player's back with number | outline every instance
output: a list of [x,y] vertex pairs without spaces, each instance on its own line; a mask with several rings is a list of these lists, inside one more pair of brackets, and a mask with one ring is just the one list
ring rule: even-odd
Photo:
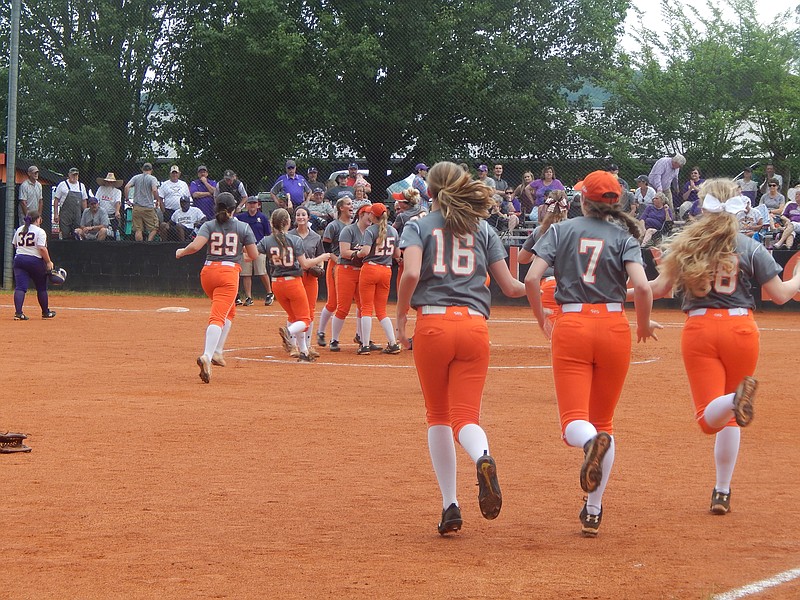
[[257,244],[257,248],[260,253],[266,254],[268,260],[272,267],[272,274],[274,278],[283,277],[299,277],[302,273],[300,262],[298,257],[305,254],[305,249],[302,239],[294,235],[285,235],[286,244],[285,248],[278,243],[274,234],[265,237]]
[[204,222],[197,235],[208,240],[206,248],[206,262],[231,262],[241,265],[243,261],[243,245],[255,243],[255,238],[249,225],[237,219],[231,219],[221,224],[216,219]]

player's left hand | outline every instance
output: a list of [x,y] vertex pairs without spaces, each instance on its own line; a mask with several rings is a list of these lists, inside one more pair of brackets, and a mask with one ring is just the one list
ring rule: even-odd
[[397,334],[397,340],[406,350],[410,349],[411,344],[408,337],[406,332],[407,324],[407,313],[402,315],[397,315],[396,321],[397,327],[396,326]]
[[646,333],[641,330],[637,330],[637,343],[642,342],[646,343],[647,339],[651,337],[658,342],[658,337],[656,333],[656,329],[663,329],[662,325],[656,321],[650,320],[648,326]]

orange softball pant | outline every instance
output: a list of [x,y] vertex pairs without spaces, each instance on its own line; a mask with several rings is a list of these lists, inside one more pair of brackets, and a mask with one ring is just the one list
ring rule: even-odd
[[358,287],[361,269],[352,267],[348,265],[337,265],[337,280],[336,284],[337,300],[337,304],[335,316],[340,319],[344,319],[348,316],[351,305],[354,299],[359,310],[361,309],[361,302]]
[[586,420],[593,424],[597,430],[613,434],[613,415],[621,393],[630,363],[631,347],[630,326],[623,311],[609,312],[604,304],[583,304],[582,312],[562,312],[556,320],[552,335],[552,360],[554,381],[560,416],[562,435],[570,422],[577,420]]
[[327,296],[325,308],[331,313],[336,312],[337,302],[337,289],[336,285],[338,265],[335,258],[331,258],[328,263],[328,267],[326,270],[326,278]]
[[392,272],[391,265],[387,266],[365,263],[361,271],[359,282],[359,295],[361,302],[361,317],[367,317],[376,316],[379,322],[387,317],[387,308]]
[[471,315],[466,307],[447,307],[445,314],[423,315],[423,309],[417,311],[417,320],[413,338],[413,355],[425,402],[427,422],[429,426],[444,425],[451,426],[457,440],[460,431],[466,424],[478,424],[480,419],[481,401],[489,364],[489,337],[486,319],[481,315]]
[[554,296],[556,289],[556,281],[554,277],[548,277],[541,280],[540,286],[542,303],[543,307],[552,311],[548,318],[553,324],[560,312],[560,306],[556,301]]
[[201,285],[205,293],[212,300],[211,311],[208,323],[224,327],[226,319],[234,320],[235,314],[235,300],[238,294],[240,266],[235,263],[227,261],[208,261],[200,273]]
[[[741,316],[731,316],[727,309],[707,309],[704,315],[688,317],[683,328],[681,342],[682,353],[695,407],[695,417],[703,432],[710,434],[720,431],[724,427],[712,428],[705,422],[704,412],[708,404],[715,398],[735,391],[744,376],[753,376],[758,359],[760,334],[751,312]],[[726,426],[737,425],[733,416]]]
[[302,282],[307,298],[309,309],[310,320],[313,321],[316,308],[316,304],[318,296],[319,286],[319,279],[305,271],[304,270],[302,277]]
[[308,299],[306,295],[306,291],[303,285],[301,277],[293,276],[287,277],[277,277],[273,278],[273,292],[281,307],[286,311],[289,322],[303,321],[308,326],[311,322]]

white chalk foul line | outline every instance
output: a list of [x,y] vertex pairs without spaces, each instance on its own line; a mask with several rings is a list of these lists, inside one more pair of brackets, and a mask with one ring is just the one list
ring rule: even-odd
[[796,579],[800,578],[800,568],[796,568],[778,574],[772,577],[737,588],[724,593],[713,595],[712,600],[735,600],[760,593],[766,590],[792,581]]

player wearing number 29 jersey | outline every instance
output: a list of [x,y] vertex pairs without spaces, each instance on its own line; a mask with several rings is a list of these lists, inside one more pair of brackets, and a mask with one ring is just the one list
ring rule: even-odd
[[505,252],[496,233],[485,222],[492,201],[490,189],[451,162],[441,162],[431,167],[427,179],[433,209],[429,215],[406,223],[400,242],[404,258],[404,273],[398,285],[397,318],[398,338],[408,348],[407,313],[411,306],[418,312],[414,334],[413,355],[425,402],[429,450],[442,496],[442,515],[438,530],[441,535],[461,529],[462,519],[456,495],[456,453],[454,439],[464,448],[476,465],[479,487],[479,505],[484,518],[495,519],[501,510],[502,500],[494,459],[490,456],[487,436],[479,424],[481,403],[489,362],[489,339],[487,322],[490,306],[490,292],[485,283],[488,271],[506,296],[521,297],[525,290],[521,283],[512,276],[505,261]]
[[701,186],[699,195],[703,200],[703,214],[666,243],[658,278],[652,282],[654,297],[664,296],[675,286],[683,292],[683,309],[687,314],[682,336],[682,354],[695,406],[695,417],[703,432],[715,435],[714,457],[717,475],[709,510],[715,514],[726,514],[730,509],[730,485],[740,445],[740,427],[748,425],[753,417],[753,402],[757,383],[753,377],[759,353],[759,332],[752,315],[755,304],[750,288],[751,279],[757,281],[776,303],[783,304],[795,295],[800,287],[800,273],[796,272],[789,280],[783,282],[778,275],[781,269],[763,246],[739,232],[739,225],[735,215],[745,207],[744,197],[735,196],[735,183],[726,179],[709,179]]
[[[602,516],[602,497],[614,462],[613,417],[630,363],[631,345],[630,327],[623,311],[628,277],[632,281],[635,292],[638,340],[646,340],[659,325],[650,321],[652,296],[644,271],[640,247],[634,236],[640,234],[635,220],[620,208],[621,189],[616,176],[606,171],[595,171],[587,176],[580,191],[584,216],[554,224],[534,246],[535,259],[526,277],[528,297],[539,324],[548,337],[552,334],[552,365],[563,438],[568,445],[584,449],[585,453],[580,475],[581,488],[589,494],[580,516],[583,534],[596,536]],[[546,318],[541,304],[540,279],[549,266],[553,266],[557,285],[554,298],[561,308],[554,325]],[[627,231],[618,225],[623,222]]]
[[216,218],[202,225],[195,239],[186,248],[179,248],[176,252],[176,259],[197,252],[207,245],[206,260],[200,276],[203,289],[212,302],[208,326],[206,331],[204,352],[197,360],[202,381],[209,384],[211,376],[211,365],[225,366],[223,354],[224,346],[235,316],[235,300],[238,294],[239,276],[244,253],[252,260],[258,256],[253,232],[249,225],[232,217],[237,204],[232,194],[225,192],[218,195],[216,199]]

